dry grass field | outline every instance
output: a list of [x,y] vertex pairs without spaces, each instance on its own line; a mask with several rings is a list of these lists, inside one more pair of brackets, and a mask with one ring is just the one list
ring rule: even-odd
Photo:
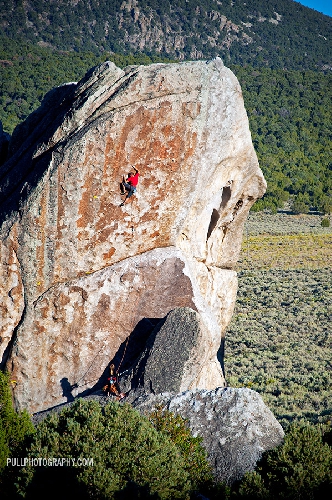
[[332,227],[321,227],[321,221],[323,217],[315,215],[291,215],[282,213],[274,215],[260,213],[251,213],[245,227],[241,254],[237,270],[256,269],[319,269],[332,267]]
[[237,302],[233,318],[226,335],[225,356],[225,371],[229,386],[246,386],[258,391],[284,427],[295,420],[305,419],[315,423],[332,423],[332,347],[331,326],[332,306],[331,253],[332,233],[331,228],[322,228],[320,224],[322,218],[314,215],[298,216],[283,214],[272,215],[256,213],[250,215],[244,235],[242,253],[238,268],[239,274],[239,288]]
[[286,234],[282,235],[266,235],[250,236],[246,238],[243,244],[241,259],[239,263],[239,270],[250,269],[270,269],[274,268],[287,269],[319,269],[325,267],[332,267],[332,234]]

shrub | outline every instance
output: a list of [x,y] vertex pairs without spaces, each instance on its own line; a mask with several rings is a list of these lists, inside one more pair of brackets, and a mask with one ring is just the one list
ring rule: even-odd
[[10,374],[0,371],[0,483],[1,499],[7,498],[11,500],[14,498],[13,483],[14,485],[17,470],[14,468],[6,467],[7,462],[7,458],[19,458],[23,454],[26,442],[29,436],[35,431],[29,415],[26,411],[18,413],[13,408],[11,391],[10,386]]
[[292,202],[292,209],[295,214],[299,214],[301,213],[305,214],[309,212],[309,210],[310,206],[308,197],[301,193],[297,195],[296,195]]
[[[66,481],[66,490],[80,488],[87,497],[111,499],[122,498],[157,498],[164,499],[189,498],[189,493],[192,487],[190,479],[190,469],[174,443],[164,432],[158,432],[148,420],[126,404],[122,405],[112,402],[102,408],[98,402],[78,400],[59,414],[52,414],[39,424],[30,447],[26,453],[27,457],[55,458],[60,457],[76,459],[76,464],[70,468],[53,471],[58,468],[39,467],[37,472],[32,466],[23,467],[18,482],[18,492],[27,498],[47,498],[52,491],[63,499],[63,485]],[[77,461],[78,458],[93,458],[93,466],[82,467]]]
[[212,484],[213,480],[212,469],[207,460],[207,455],[206,451],[202,446],[202,437],[193,437],[187,425],[187,423],[181,416],[172,414],[171,412],[159,408],[151,414],[149,418],[151,422],[158,431],[166,435],[175,444],[184,460],[185,468],[191,479],[193,489],[201,489],[203,485]]
[[255,472],[247,474],[242,481],[239,488],[240,498],[250,498],[300,500],[324,500],[330,498],[332,483],[332,450],[328,444],[323,442],[321,429],[315,426],[294,424],[289,428],[283,444],[275,449],[265,453]]
[[323,227],[330,227],[330,222],[328,218],[324,218],[323,220],[322,218],[321,225]]
[[18,413],[13,408],[11,391],[10,386],[10,375],[0,371],[0,475],[6,465],[8,457],[17,455],[25,440],[28,435],[34,432],[34,428],[29,415],[26,411]]

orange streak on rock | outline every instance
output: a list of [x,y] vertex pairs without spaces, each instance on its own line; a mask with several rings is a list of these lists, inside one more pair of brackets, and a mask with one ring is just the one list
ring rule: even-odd
[[115,251],[116,251],[114,247],[112,247],[108,252],[103,254],[103,259],[107,261],[109,259],[114,255]]
[[150,234],[150,238],[154,238],[160,235],[159,231],[155,231],[154,233]]

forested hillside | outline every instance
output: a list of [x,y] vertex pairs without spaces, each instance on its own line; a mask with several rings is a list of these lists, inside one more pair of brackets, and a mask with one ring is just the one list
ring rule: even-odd
[[166,59],[156,56],[150,57],[144,54],[139,54],[135,56],[105,53],[99,55],[86,51],[79,52],[69,51],[56,51],[35,45],[23,39],[17,39],[13,40],[3,35],[0,39],[0,117],[5,131],[11,134],[16,125],[22,121],[33,111],[38,107],[44,95],[53,88],[67,82],[80,80],[91,67],[107,60],[113,60],[117,66],[122,67],[133,64],[150,64],[154,62],[161,62]]
[[332,144],[331,104],[332,100],[332,76],[310,71],[290,71],[263,69],[258,70],[248,67],[244,68],[237,66],[232,68],[241,83],[246,109],[248,114],[253,141],[260,163],[268,184],[266,195],[253,206],[256,211],[266,207],[274,211],[282,207],[284,202],[290,200],[293,212],[306,213],[311,207],[328,214],[332,207],[331,195],[332,189],[332,164],[331,160]]
[[88,50],[100,54],[103,50],[118,53],[141,52],[181,59],[212,58],[219,54],[227,64],[246,64],[276,68],[329,70],[332,66],[330,49],[331,29],[331,18],[289,0],[162,0],[29,0],[1,0],[0,5],[0,31],[12,38],[23,36],[26,40],[56,49],[77,51]]

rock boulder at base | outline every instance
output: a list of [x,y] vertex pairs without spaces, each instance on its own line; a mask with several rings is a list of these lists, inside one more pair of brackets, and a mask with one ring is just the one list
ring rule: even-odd
[[232,388],[226,387],[210,391],[202,390],[187,391],[180,394],[174,394],[166,393],[158,395],[148,395],[140,397],[133,401],[133,405],[142,413],[148,413],[161,406],[176,414],[188,420],[188,424],[194,436],[200,435],[203,439],[203,446],[207,451],[209,460],[213,468],[216,480],[230,484],[242,478],[245,473],[254,469],[263,452],[273,448],[282,443],[284,434],[283,429],[271,412],[265,405],[258,393],[246,388]]
[[[35,412],[62,403],[95,384],[113,358],[117,358],[128,336],[144,321],[162,319],[174,307],[189,307],[199,313],[207,338],[206,349],[210,349],[205,375],[198,378],[200,387],[210,389],[225,384],[221,371],[217,369],[216,352],[232,315],[237,289],[235,266],[241,246],[243,224],[253,202],[264,193],[266,185],[253,148],[240,86],[232,72],[218,58],[212,61],[131,66],[122,70],[109,61],[91,70],[80,82],[61,86],[47,94],[39,109],[15,130],[9,143],[7,160],[0,168],[0,292],[2,297],[0,327],[2,366],[6,365],[17,383],[14,392],[15,406]],[[120,183],[133,164],[141,173],[137,193],[121,207]]]
[[[210,376],[211,381],[209,385],[213,385],[214,381],[222,378],[222,372],[220,364],[214,356],[220,345],[211,346],[214,340],[197,312],[187,307],[172,309],[166,317],[157,324],[148,339],[144,350],[134,365],[129,369],[125,370],[124,374],[120,379],[121,389],[126,392],[131,389],[143,391],[147,393],[151,392],[155,394],[166,392],[178,393],[188,389],[205,387]],[[211,353],[214,357],[210,360]]]

